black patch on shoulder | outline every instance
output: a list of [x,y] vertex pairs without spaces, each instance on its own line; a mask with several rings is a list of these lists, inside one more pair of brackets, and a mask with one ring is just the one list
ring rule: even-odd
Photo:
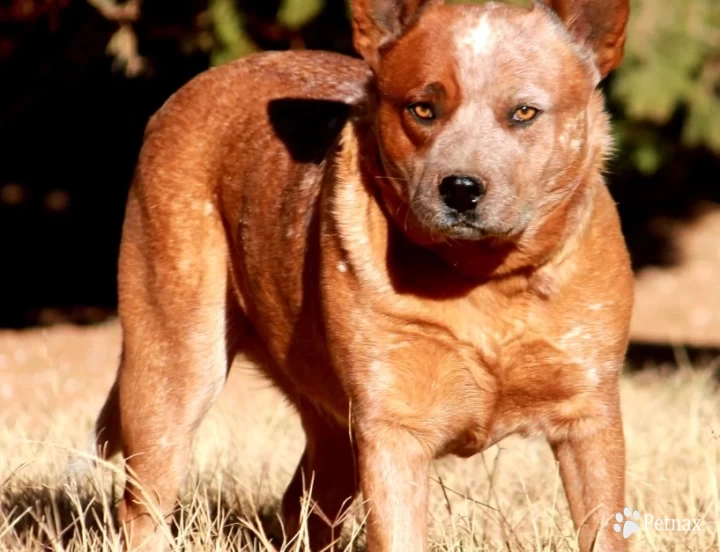
[[269,101],[268,107],[268,117],[275,134],[285,145],[293,160],[297,162],[319,164],[324,160],[351,114],[353,107],[345,103],[326,100],[282,98]]

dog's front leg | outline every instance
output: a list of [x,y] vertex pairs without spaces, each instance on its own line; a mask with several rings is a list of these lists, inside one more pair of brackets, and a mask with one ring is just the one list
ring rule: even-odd
[[426,518],[431,455],[414,436],[405,430],[392,429],[385,427],[375,427],[358,432],[358,447],[361,484],[367,515],[367,552],[420,552],[426,550],[427,542]]
[[625,445],[617,395],[609,407],[608,424],[591,435],[580,438],[570,438],[559,441],[551,442],[554,454],[560,465],[560,471],[574,524],[579,532],[579,543],[581,552],[597,551],[620,552],[627,550],[627,544],[620,532],[614,530],[615,521],[613,517],[624,509],[625,477]]

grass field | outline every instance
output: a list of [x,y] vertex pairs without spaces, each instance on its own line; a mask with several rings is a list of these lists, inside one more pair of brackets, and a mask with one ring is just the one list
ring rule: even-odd
[[[68,485],[62,474],[70,457],[83,450],[94,417],[113,378],[119,347],[120,332],[115,322],[87,329],[60,327],[45,331],[0,332],[0,550],[116,550],[119,543],[113,520],[122,477],[119,460],[97,468],[89,481],[78,486]],[[689,367],[679,360],[680,367],[655,367],[623,376],[622,392],[628,453],[628,506],[641,513],[641,530],[629,538],[631,550],[690,551],[720,550],[720,387],[714,377],[716,365]],[[304,550],[303,535],[283,545],[281,528],[276,516],[277,503],[301,453],[304,439],[292,410],[266,382],[254,376],[251,367],[238,362],[221,397],[201,427],[194,453],[193,469],[184,491],[176,523],[181,547],[191,550],[270,550],[270,536],[278,549]],[[574,533],[554,461],[546,443],[512,438],[469,460],[449,458],[437,461],[432,478],[430,529],[434,550],[577,550]],[[645,515],[663,519],[700,519],[700,531],[667,531],[645,526]],[[347,550],[362,549],[362,514],[360,510],[347,526]]]

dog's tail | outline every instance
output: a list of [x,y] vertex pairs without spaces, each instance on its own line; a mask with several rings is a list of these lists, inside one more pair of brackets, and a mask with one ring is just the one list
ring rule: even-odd
[[115,381],[100,412],[88,439],[84,454],[78,455],[71,459],[65,471],[68,481],[78,481],[89,476],[96,464],[96,459],[108,460],[121,450],[119,410],[119,399],[118,382]]

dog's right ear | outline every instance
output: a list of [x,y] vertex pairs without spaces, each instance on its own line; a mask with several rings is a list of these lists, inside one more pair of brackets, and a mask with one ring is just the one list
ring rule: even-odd
[[544,4],[551,7],[565,24],[568,30],[577,42],[583,45],[593,52],[595,65],[601,79],[605,77],[620,64],[624,54],[624,48],[626,40],[626,29],[630,11],[629,0],[541,0]]
[[356,50],[370,66],[373,71],[378,70],[381,49],[385,46],[398,38],[415,22],[424,9],[431,5],[442,4],[444,0],[351,0],[353,43]]

